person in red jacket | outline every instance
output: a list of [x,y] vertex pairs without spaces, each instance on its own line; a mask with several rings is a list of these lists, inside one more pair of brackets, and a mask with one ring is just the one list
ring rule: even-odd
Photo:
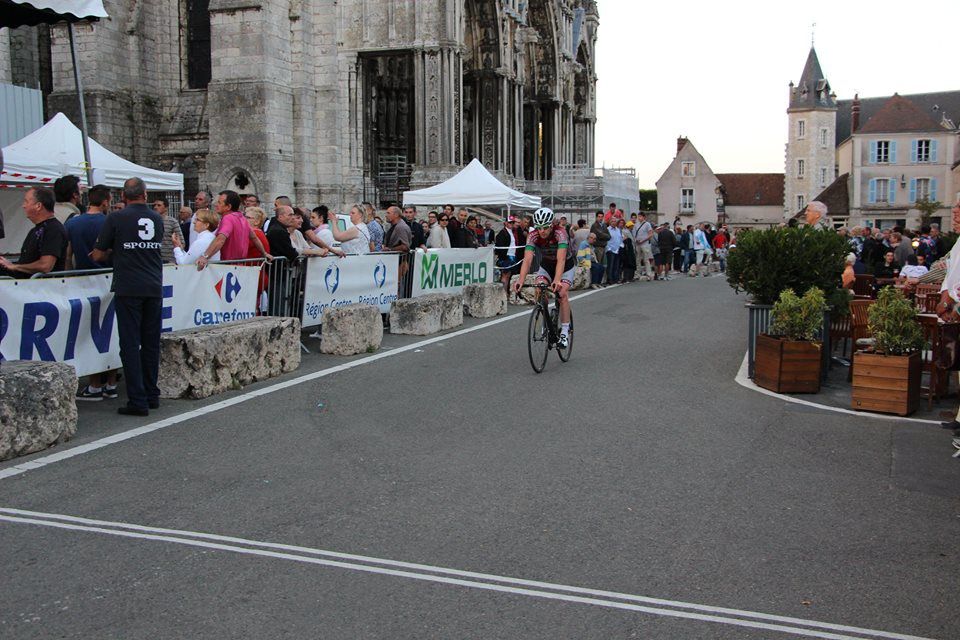
[[729,239],[726,233],[725,228],[721,228],[714,237],[712,244],[715,251],[715,254],[719,262],[721,272],[725,272],[726,261]]

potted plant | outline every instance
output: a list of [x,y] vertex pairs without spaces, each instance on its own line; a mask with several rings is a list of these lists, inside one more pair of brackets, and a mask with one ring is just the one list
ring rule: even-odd
[[904,416],[914,412],[918,405],[920,394],[922,366],[920,354],[924,341],[922,330],[917,322],[913,305],[895,287],[886,287],[881,290],[875,303],[870,306],[868,325],[874,340],[872,351],[855,352],[853,366],[852,408],[896,414]]
[[826,305],[823,292],[818,287],[810,287],[801,299],[790,288],[781,292],[779,300],[772,307],[769,332],[757,336],[755,360],[755,381],[759,386],[780,393],[816,393],[820,391],[822,342],[815,338],[822,329]]
[[[748,304],[748,360],[749,376],[754,377],[754,362],[756,337],[769,329],[772,306],[784,290],[789,289],[799,295],[814,286],[823,291],[832,313],[847,313],[847,295],[838,288],[850,246],[845,238],[832,231],[805,227],[779,227],[764,230],[745,230],[738,232],[736,246],[728,255],[726,272],[728,283],[738,292],[746,292],[750,297]],[[829,314],[825,312],[821,332],[823,343],[822,355],[825,361],[829,359]]]

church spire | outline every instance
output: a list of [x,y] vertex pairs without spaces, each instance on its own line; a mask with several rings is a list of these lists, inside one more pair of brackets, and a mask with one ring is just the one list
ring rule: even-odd
[[822,71],[815,49],[812,45],[799,82],[792,89],[789,109],[802,109],[833,108],[837,107],[836,101],[831,92],[830,86]]

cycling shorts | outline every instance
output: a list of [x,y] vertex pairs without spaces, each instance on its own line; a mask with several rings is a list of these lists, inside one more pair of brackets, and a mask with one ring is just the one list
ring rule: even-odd
[[[567,283],[572,286],[575,275],[576,265],[575,265],[563,273],[561,277],[562,281]],[[554,277],[554,273],[548,272],[545,268],[541,266],[536,274],[538,279],[545,279],[550,282],[552,282]]]

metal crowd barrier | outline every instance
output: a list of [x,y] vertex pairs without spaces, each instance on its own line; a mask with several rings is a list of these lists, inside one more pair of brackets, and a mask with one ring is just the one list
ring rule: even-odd
[[82,276],[104,274],[113,272],[113,268],[97,268],[99,269],[77,270],[69,270],[56,272],[42,273],[36,273],[31,275],[30,279],[44,279],[65,277]]

